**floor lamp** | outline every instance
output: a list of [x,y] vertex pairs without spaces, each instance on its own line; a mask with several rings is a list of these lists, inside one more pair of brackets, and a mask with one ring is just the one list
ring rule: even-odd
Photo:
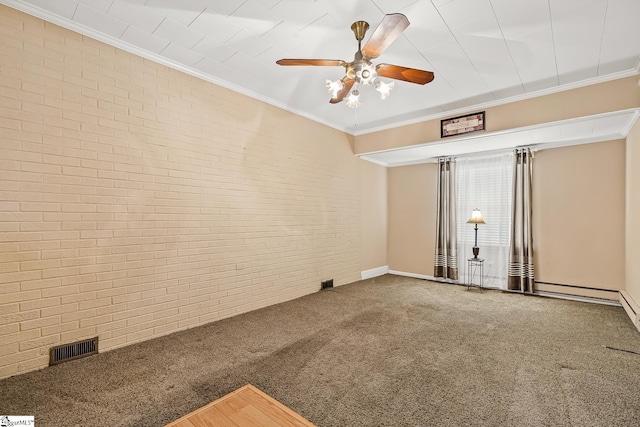
[[481,211],[477,208],[472,211],[471,218],[466,222],[469,223],[475,224],[474,230],[475,232],[475,237],[473,251],[474,259],[478,259],[479,249],[477,241],[478,224],[486,224],[482,217]]

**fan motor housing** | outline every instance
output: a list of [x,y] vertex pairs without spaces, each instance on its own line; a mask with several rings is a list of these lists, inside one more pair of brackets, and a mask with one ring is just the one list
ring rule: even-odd
[[367,85],[371,84],[377,76],[376,70],[371,61],[364,59],[360,59],[362,60],[357,60],[347,65],[346,72],[347,77],[356,81],[357,83]]

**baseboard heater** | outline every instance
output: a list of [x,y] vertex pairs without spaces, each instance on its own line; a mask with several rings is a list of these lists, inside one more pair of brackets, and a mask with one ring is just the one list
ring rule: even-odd
[[[561,288],[600,292],[604,294],[609,294],[606,296],[594,296],[582,295],[578,292],[565,291],[560,292],[549,289],[545,290],[536,289],[533,294],[536,295],[584,302],[588,302],[609,305],[620,306],[618,299],[619,290],[599,288],[594,288],[576,285],[547,282],[543,282],[535,281],[536,285],[543,285]],[[611,294],[611,298],[607,296]]]
[[626,305],[633,314],[635,317],[637,314],[632,305],[622,292],[620,294],[621,299],[624,301],[624,305]]
[[49,366],[56,365],[65,362],[89,356],[98,353],[98,337],[87,339],[68,344],[61,345],[50,348],[50,353]]
[[631,320],[636,328],[640,331],[640,307],[631,297],[625,290],[620,291],[620,302]]

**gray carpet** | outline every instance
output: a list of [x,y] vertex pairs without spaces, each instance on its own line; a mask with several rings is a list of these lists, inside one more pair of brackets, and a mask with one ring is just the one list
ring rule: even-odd
[[347,285],[165,337],[0,381],[0,414],[36,415],[36,426],[161,426],[249,382],[320,426],[640,426],[640,354],[607,349],[603,345],[640,352],[640,333],[634,328],[622,308],[492,291],[479,293],[477,289],[388,275]]

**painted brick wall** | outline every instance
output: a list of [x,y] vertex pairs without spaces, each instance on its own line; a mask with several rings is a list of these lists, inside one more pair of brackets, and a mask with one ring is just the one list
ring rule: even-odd
[[361,200],[364,192],[362,174],[372,169],[353,156],[348,135],[114,48],[0,5],[0,378],[47,366],[50,346],[99,335],[101,352],[318,291],[321,280],[333,278],[337,285],[359,280],[361,268]]

